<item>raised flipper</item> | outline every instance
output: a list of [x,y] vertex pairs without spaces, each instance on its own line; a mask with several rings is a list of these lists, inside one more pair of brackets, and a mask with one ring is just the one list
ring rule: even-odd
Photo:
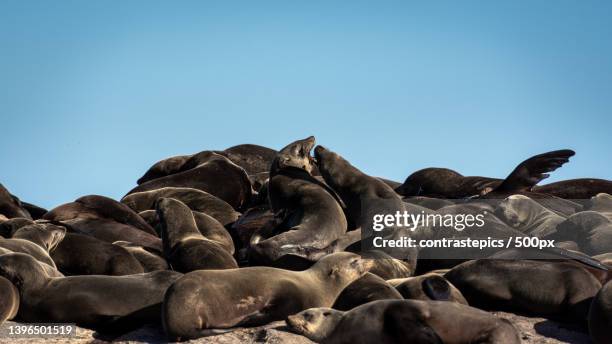
[[568,159],[576,153],[572,150],[558,150],[534,156],[520,163],[512,172],[494,191],[514,192],[523,191],[528,191],[542,180],[550,176],[546,173],[554,171],[570,160]]

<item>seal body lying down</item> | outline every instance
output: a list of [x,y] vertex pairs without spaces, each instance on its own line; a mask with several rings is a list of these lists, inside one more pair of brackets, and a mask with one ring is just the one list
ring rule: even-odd
[[357,254],[342,252],[325,256],[310,268],[299,272],[266,267],[255,267],[225,270],[198,270],[185,275],[174,283],[168,290],[164,299],[162,314],[162,322],[169,340],[183,340],[217,333],[213,329],[223,329],[239,326],[255,326],[283,319],[287,316],[312,307],[331,307],[337,297],[343,289],[366,273],[370,263],[366,260],[361,260]]
[[313,308],[288,317],[286,321],[291,330],[316,342],[327,344],[345,344],[378,343],[382,344],[411,343],[443,343],[447,344],[476,343],[498,343],[508,344],[521,343],[518,333],[508,320],[498,318],[488,313],[469,306],[452,302],[440,301],[394,300],[383,300],[368,303],[355,308],[348,312],[344,312],[328,308]]

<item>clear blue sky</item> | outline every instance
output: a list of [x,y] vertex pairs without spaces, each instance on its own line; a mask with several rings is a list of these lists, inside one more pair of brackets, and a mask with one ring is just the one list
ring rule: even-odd
[[165,157],[252,142],[278,149],[295,139],[315,134],[318,142],[342,154],[365,172],[401,181],[416,169],[432,166],[449,167],[467,175],[505,176],[518,162],[531,155],[554,149],[573,148],[578,154],[549,180],[583,177],[612,178],[612,2],[608,1],[251,1],[162,1],[0,1],[0,182],[23,199],[49,208],[90,193],[118,198],[128,191],[151,164]]

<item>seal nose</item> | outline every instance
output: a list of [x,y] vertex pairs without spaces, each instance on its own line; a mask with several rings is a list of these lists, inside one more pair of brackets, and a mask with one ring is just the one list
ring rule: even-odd
[[300,324],[300,319],[298,315],[289,315],[285,320],[290,329],[295,329],[299,328]]

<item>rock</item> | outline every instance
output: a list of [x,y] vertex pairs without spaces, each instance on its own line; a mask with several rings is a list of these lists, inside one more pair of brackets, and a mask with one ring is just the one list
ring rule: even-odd
[[565,324],[542,318],[525,317],[511,313],[501,312],[493,312],[494,315],[508,320],[516,327],[520,334],[523,344],[553,344],[562,343],[583,344],[592,343],[588,334],[585,328],[581,328],[574,324]]

